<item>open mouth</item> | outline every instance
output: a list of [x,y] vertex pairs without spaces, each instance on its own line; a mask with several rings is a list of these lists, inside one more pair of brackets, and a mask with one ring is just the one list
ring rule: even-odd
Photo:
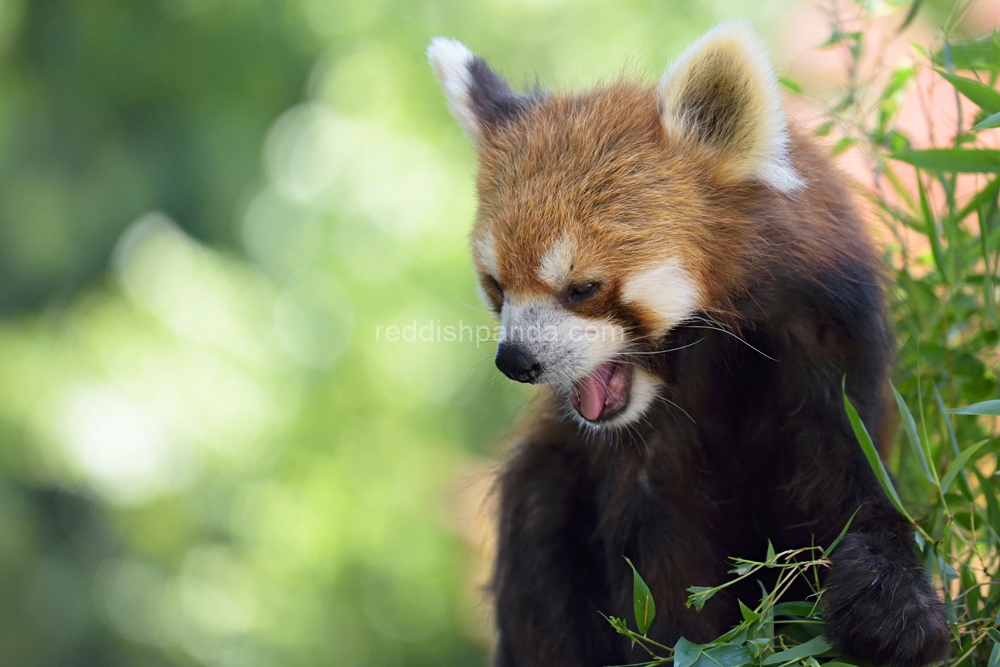
[[609,361],[600,365],[588,376],[573,383],[573,388],[570,398],[573,406],[584,419],[593,422],[607,420],[619,414],[628,406],[632,381],[632,367],[621,362]]

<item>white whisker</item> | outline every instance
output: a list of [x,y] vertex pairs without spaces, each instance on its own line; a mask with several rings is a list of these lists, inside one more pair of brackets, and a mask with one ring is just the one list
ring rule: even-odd
[[716,326],[711,326],[701,327],[693,325],[685,325],[691,328],[704,328],[721,332],[731,336],[759,354],[770,360],[780,363],[780,361],[768,355],[752,345],[741,337],[734,333],[722,327],[716,322],[699,317],[697,319],[709,324],[713,324]]

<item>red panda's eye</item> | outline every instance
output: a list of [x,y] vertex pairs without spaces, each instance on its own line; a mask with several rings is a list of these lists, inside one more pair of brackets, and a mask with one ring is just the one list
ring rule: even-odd
[[582,303],[597,294],[601,286],[600,282],[594,281],[571,284],[566,291],[566,297],[572,303]]

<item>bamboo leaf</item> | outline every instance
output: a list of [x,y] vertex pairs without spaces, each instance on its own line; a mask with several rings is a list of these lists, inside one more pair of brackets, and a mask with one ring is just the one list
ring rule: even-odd
[[855,142],[854,138],[845,136],[838,140],[837,142],[831,150],[831,155],[835,157],[841,154],[850,148]]
[[909,10],[903,22],[897,30],[897,34],[902,33],[916,18],[923,3],[923,0],[914,0],[911,5]]
[[[944,422],[953,454],[956,458],[962,452],[949,414],[939,390],[936,384],[933,384],[935,400],[936,404]],[[971,498],[971,493],[969,489],[968,479],[964,470],[959,477],[963,492]]]
[[950,409],[949,412],[953,414],[966,415],[989,416],[1000,416],[1000,400],[991,400],[973,404],[968,406]]
[[[1000,45],[995,37],[995,32],[981,38],[966,40],[960,43],[950,45],[950,54],[951,68],[959,70],[988,70],[996,68],[996,64],[1000,59]],[[932,53],[933,63],[939,66],[946,64],[942,48]]]
[[713,587],[691,586],[686,589],[691,594],[685,604],[688,607],[694,606],[697,611],[701,610],[706,602],[720,590],[718,587]]
[[1000,191],[1000,178],[995,178],[970,200],[954,217],[956,221],[960,221],[973,212],[980,209],[986,203],[991,202],[995,202]]
[[883,489],[896,509],[912,524],[912,519],[903,506],[873,442],[865,426],[844,391],[843,400],[854,433],[871,467]]
[[800,84],[792,79],[785,77],[778,76],[778,82],[787,89],[792,92],[796,94],[800,94],[803,92]]
[[994,113],[978,123],[974,125],[971,129],[976,131],[995,128],[1000,126],[1000,112]]
[[995,304],[994,277],[989,268],[991,264],[991,256],[989,238],[989,222],[996,214],[998,210],[998,204],[996,192],[989,196],[993,182],[974,197],[979,201],[977,209],[980,234],[980,250],[985,269],[983,284],[983,296],[986,307],[986,313],[992,323],[997,321]]
[[987,517],[989,525],[998,536],[1000,536],[1000,503],[997,499],[997,493],[993,486],[992,477],[986,477],[977,469],[973,467],[972,472],[977,478],[980,484],[981,490],[987,506]]
[[695,662],[693,667],[738,667],[749,664],[753,661],[753,657],[747,649],[741,646],[731,645],[723,645],[710,648],[703,649],[697,661]]
[[[909,187],[900,180],[892,165],[887,163],[883,168],[883,172],[899,199],[905,203],[911,212],[916,213],[918,210]],[[884,207],[884,202],[880,199],[878,203]]]
[[907,29],[920,12],[920,7],[924,4],[924,0],[913,0],[913,2],[910,6],[910,11],[906,12],[906,18],[903,19],[903,23],[896,31],[897,35]]
[[817,604],[812,602],[792,601],[794,602],[785,602],[774,605],[773,609],[775,616],[796,617],[808,617],[813,615],[818,608]]
[[832,649],[831,645],[826,640],[821,635],[792,648],[776,653],[764,659],[761,664],[764,665],[775,665],[802,659],[807,657],[821,654]]
[[633,591],[634,613],[637,626],[640,633],[645,636],[655,616],[655,604],[650,590],[628,557],[624,558],[633,571]]
[[674,667],[691,667],[698,659],[702,651],[702,646],[694,643],[682,637],[675,643],[674,652]]
[[928,456],[924,449],[924,446],[919,437],[915,421],[903,398],[893,385],[892,387],[893,392],[907,439],[922,469],[927,480],[933,484],[937,485],[938,481],[932,472],[928,460]]
[[947,80],[963,95],[978,106],[990,113],[1000,112],[1000,92],[993,88],[973,79],[963,77],[940,70],[936,70],[938,74]]
[[930,207],[922,177],[918,169],[917,174],[917,184],[921,213],[924,220],[925,232],[929,240],[935,265],[946,283],[950,282],[944,252],[941,245],[937,219]]
[[824,555],[829,556],[839,544],[847,533],[858,511],[860,511],[860,506],[851,516],[846,523],[838,535],[825,550]]
[[745,622],[751,623],[759,618],[759,614],[752,610],[748,607],[740,600],[738,600],[739,605],[741,613],[743,618]]
[[965,450],[957,457],[952,461],[942,479],[941,484],[942,492],[946,493],[954,479],[965,466],[976,452],[977,452],[990,441],[988,439],[979,442],[971,446]]
[[919,168],[937,172],[974,173],[995,173],[1000,171],[1000,151],[992,149],[935,148],[929,149],[904,151],[888,155],[887,157],[910,164]]

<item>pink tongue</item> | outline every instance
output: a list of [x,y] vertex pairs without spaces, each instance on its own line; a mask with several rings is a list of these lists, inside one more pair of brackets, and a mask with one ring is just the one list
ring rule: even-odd
[[607,395],[608,384],[615,370],[616,366],[614,362],[606,362],[596,369],[592,374],[576,384],[575,388],[578,393],[578,409],[582,416],[591,421],[597,420],[602,413]]

